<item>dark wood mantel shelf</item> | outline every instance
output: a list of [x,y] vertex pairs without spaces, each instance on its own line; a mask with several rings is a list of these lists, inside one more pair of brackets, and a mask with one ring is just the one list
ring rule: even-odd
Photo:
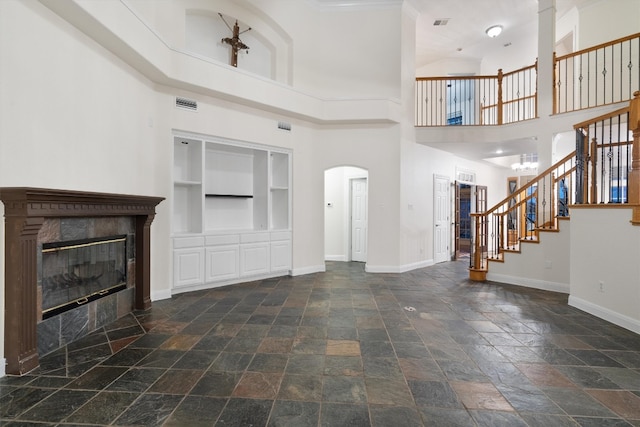
[[25,374],[38,366],[37,341],[36,333],[37,321],[37,241],[38,233],[46,218],[125,216],[135,217],[136,247],[135,280],[135,309],[145,310],[151,306],[150,293],[150,227],[155,215],[155,207],[165,198],[157,197],[20,187],[0,187],[0,200],[4,203],[5,213],[5,351],[7,362],[7,373],[17,375]]

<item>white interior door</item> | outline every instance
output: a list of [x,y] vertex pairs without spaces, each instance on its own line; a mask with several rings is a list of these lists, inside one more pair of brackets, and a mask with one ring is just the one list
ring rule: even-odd
[[449,249],[450,239],[450,183],[449,178],[434,174],[434,263],[444,262],[450,260],[450,253]]
[[351,179],[351,261],[367,262],[367,178]]

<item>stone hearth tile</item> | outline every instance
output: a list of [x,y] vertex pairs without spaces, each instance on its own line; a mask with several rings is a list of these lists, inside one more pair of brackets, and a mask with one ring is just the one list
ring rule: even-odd
[[164,334],[177,334],[189,324],[185,322],[164,321],[159,323],[153,327],[152,331],[155,333]]
[[288,353],[291,351],[293,344],[293,339],[287,338],[283,338],[265,337],[261,342],[258,348],[258,353]]
[[371,358],[363,358],[364,374],[365,377],[387,378],[399,378],[403,376],[398,360],[395,358],[382,358],[375,357]]
[[320,423],[320,427],[351,426],[368,426],[371,424],[367,405],[360,404],[323,403],[321,410]]
[[23,388],[19,388],[0,398],[0,418],[10,417],[9,418],[15,417],[27,410],[55,392],[56,390],[52,389],[48,389],[25,387]]
[[285,401],[276,401],[273,407],[269,420],[269,427],[283,426],[308,427],[317,427],[320,413],[320,404],[315,402]]
[[229,372],[242,372],[247,368],[254,355],[250,354],[233,352],[225,352],[220,353],[209,369],[210,371]]
[[37,421],[61,421],[83,405],[97,393],[93,391],[68,390],[64,389],[58,391],[41,401],[19,417],[21,419]]
[[282,379],[278,396],[278,399],[302,401],[315,401],[319,402],[322,398],[322,377],[319,375],[293,375],[285,374]]
[[186,395],[203,375],[203,370],[182,370],[173,369],[165,372],[149,389],[150,392],[154,392],[170,394],[177,394]]
[[226,372],[206,372],[200,379],[189,393],[191,395],[213,396],[220,397],[229,397],[240,380],[242,375],[241,373]]
[[210,426],[214,425],[219,415],[227,403],[227,399],[223,398],[219,398],[202,396],[187,396],[179,405],[164,425],[168,427],[201,426]]
[[176,395],[156,394],[144,394],[137,400],[115,421],[115,425],[161,425],[169,416],[181,401],[183,396]]
[[235,397],[240,397],[262,399],[273,399],[277,396],[283,374],[278,373],[245,372],[232,394]]
[[323,379],[323,383],[322,398],[324,402],[362,403],[367,403],[367,394],[364,379],[360,377],[347,377],[325,376]]
[[358,341],[348,340],[331,340],[331,339],[327,341],[326,351],[326,355],[337,356],[360,356],[360,344]]
[[552,366],[547,364],[518,364],[517,367],[534,385],[541,387],[566,387],[564,388],[576,387],[573,383],[559,371]]
[[632,419],[636,419],[640,420],[640,397],[635,394],[628,391],[616,390],[586,390],[590,395],[594,397],[614,412],[622,417]]
[[490,383],[485,383],[463,382],[455,381],[450,384],[458,396],[464,406],[468,409],[477,409],[503,411],[514,411],[513,407],[509,404],[499,391]]
[[134,368],[127,371],[110,385],[106,389],[125,392],[144,392],[165,373],[165,369],[151,368]]
[[404,380],[393,380],[378,378],[365,378],[368,402],[372,404],[393,405],[404,407],[412,406],[414,402],[411,393]]
[[288,355],[284,354],[258,353],[253,358],[247,370],[254,372],[265,372],[280,373],[284,372],[288,359]]
[[386,406],[370,405],[370,412],[372,425],[376,427],[393,426],[400,426],[415,427],[422,426],[423,424],[417,411],[412,407]]
[[435,361],[429,358],[422,358],[418,359],[410,358],[399,358],[398,361],[403,373],[407,380],[441,381],[445,379],[444,375]]
[[327,340],[322,339],[300,338],[296,338],[293,342],[293,346],[290,353],[297,354],[325,354],[327,344]]
[[108,425],[118,417],[134,400],[138,398],[139,394],[126,392],[105,392],[101,392],[66,419],[67,422],[78,423],[84,423],[102,425]]
[[219,417],[218,424],[230,427],[265,426],[267,423],[271,409],[273,405],[273,401],[269,400],[247,399],[239,398],[231,398]]
[[117,353],[118,352],[122,349],[124,348],[137,339],[137,336],[132,337],[124,338],[113,341],[110,342],[111,349],[113,353]]
[[361,358],[358,356],[326,356],[325,358],[324,375],[339,376],[363,376],[363,364]]
[[172,366],[172,369],[187,369],[206,370],[218,356],[219,352],[215,351],[211,351],[189,350]]
[[192,348],[201,338],[200,336],[192,335],[183,335],[179,334],[173,336],[163,343],[159,348],[169,350],[188,350]]
[[127,367],[117,367],[99,366],[90,370],[69,384],[66,388],[72,389],[93,390],[102,390],[127,371]]
[[185,351],[175,350],[167,350],[159,349],[155,350],[137,364],[138,367],[161,368],[169,368],[185,354]]
[[461,409],[464,407],[453,390],[448,383],[437,381],[420,381],[414,380],[408,382],[415,401],[418,406]]

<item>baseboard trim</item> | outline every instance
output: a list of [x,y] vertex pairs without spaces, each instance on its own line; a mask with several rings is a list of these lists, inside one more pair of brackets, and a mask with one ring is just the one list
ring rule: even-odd
[[569,294],[570,290],[569,284],[560,283],[556,282],[552,282],[536,279],[491,273],[490,270],[487,274],[487,280],[497,282],[543,290]]
[[344,255],[326,255],[325,257],[325,261],[329,261],[346,262],[348,261],[347,257]]
[[640,320],[626,316],[583,299],[574,296],[570,296],[568,302],[569,305],[607,321],[638,334],[640,334]]
[[303,267],[304,268],[298,268],[291,270],[291,276],[297,276],[316,273],[322,272],[326,272],[326,268],[324,264],[320,265]]
[[434,265],[433,259],[397,266],[382,266],[370,265],[368,262],[365,266],[365,271],[369,273],[402,273]]
[[169,289],[167,290],[155,291],[151,291],[151,301],[156,301],[160,300],[169,299],[172,297],[172,291],[173,290]]

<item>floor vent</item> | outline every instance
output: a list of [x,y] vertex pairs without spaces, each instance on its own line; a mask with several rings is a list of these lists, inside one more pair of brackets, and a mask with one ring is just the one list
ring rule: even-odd
[[181,97],[176,97],[176,99],[175,103],[176,107],[190,110],[195,111],[197,111],[198,107],[197,101]]
[[278,129],[284,130],[287,131],[291,131],[291,124],[289,123],[280,121],[279,123],[278,121]]

